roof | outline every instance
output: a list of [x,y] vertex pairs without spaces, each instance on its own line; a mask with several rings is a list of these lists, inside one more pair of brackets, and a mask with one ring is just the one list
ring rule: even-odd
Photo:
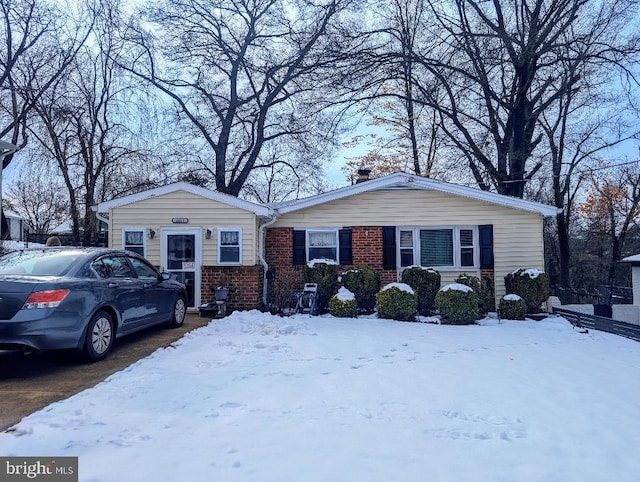
[[99,213],[103,213],[107,212],[111,209],[159,196],[178,191],[185,191],[204,198],[219,202],[241,209],[252,212],[260,216],[268,216],[273,214],[270,208],[265,206],[237,198],[232,196],[184,182],[177,182],[171,184],[100,203],[93,208]]
[[6,210],[3,211],[6,218],[20,219],[24,219],[20,215],[12,211]]
[[640,254],[636,255],[628,256],[619,261],[622,263],[630,263],[635,266],[640,266]]
[[[8,142],[0,140],[0,152],[4,153],[5,154],[9,154],[16,151],[18,147]],[[6,152],[3,151],[8,151]]]
[[484,191],[476,188],[472,188],[405,173],[395,173],[390,175],[370,180],[325,193],[298,200],[270,204],[268,205],[282,214],[292,212],[366,192],[395,189],[402,190],[416,190],[437,191],[525,211],[537,213],[543,216],[555,216],[558,212],[558,208],[541,203]]

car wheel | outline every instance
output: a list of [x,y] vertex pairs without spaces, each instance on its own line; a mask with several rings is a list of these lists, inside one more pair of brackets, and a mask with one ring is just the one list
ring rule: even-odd
[[168,324],[169,327],[176,328],[182,326],[184,322],[186,314],[186,303],[185,298],[181,295],[179,295],[175,302],[171,318]]
[[111,315],[105,311],[99,311],[93,315],[89,322],[87,330],[84,348],[85,355],[92,361],[97,361],[105,358],[110,351],[114,341],[114,324]]

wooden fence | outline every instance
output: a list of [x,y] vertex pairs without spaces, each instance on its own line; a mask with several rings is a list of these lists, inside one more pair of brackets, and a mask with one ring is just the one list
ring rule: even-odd
[[618,335],[638,341],[640,341],[640,325],[632,324],[625,322],[614,320],[610,318],[582,313],[554,307],[553,313],[566,319],[574,326],[602,331]]

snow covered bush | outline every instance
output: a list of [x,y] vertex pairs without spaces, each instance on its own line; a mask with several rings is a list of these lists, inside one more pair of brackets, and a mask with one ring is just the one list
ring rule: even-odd
[[484,277],[480,280],[475,276],[464,273],[460,274],[454,282],[471,287],[478,297],[479,310],[480,314],[485,314],[495,309],[495,297],[493,281],[489,277]]
[[380,274],[377,270],[367,267],[362,267],[357,269],[352,269],[344,272],[341,276],[341,282],[345,288],[349,290],[354,294],[359,309],[364,313],[373,313],[375,306],[375,295],[380,289]]
[[316,305],[319,312],[326,312],[328,307],[328,301],[336,292],[338,284],[338,276],[339,266],[335,261],[329,260],[312,260],[305,265],[304,272],[304,277],[305,283],[316,283],[318,288],[317,292]]
[[478,302],[478,298],[473,289],[468,286],[458,283],[453,283],[444,286],[435,296],[435,306],[444,318],[451,324],[473,324],[479,316]]
[[545,302],[549,296],[549,282],[548,277],[545,273],[535,269],[519,269],[510,273],[505,276],[505,286],[507,293],[516,294],[525,300],[528,313],[538,313],[543,302]]
[[402,282],[410,286],[416,294],[417,298],[417,309],[419,314],[424,315],[428,315],[434,308],[434,302],[436,294],[440,288],[441,277],[439,272],[432,268],[425,268],[418,266],[413,266],[402,271]]
[[402,321],[413,320],[415,315],[417,304],[417,299],[413,290],[409,285],[402,283],[391,283],[382,288],[376,295],[376,306],[379,318],[393,319]]
[[524,320],[527,313],[527,306],[525,301],[519,296],[515,294],[507,294],[499,301],[498,314],[501,319]]
[[355,295],[351,291],[344,287],[341,287],[336,295],[332,296],[329,301],[329,312],[332,316],[346,318],[353,318],[357,316],[358,310],[358,304]]

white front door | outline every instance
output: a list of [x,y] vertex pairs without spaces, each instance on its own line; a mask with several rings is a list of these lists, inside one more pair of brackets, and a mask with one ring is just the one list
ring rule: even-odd
[[161,263],[164,270],[171,273],[177,280],[185,284],[187,292],[187,307],[196,307],[200,305],[201,268],[202,258],[202,236],[200,228],[161,228]]

